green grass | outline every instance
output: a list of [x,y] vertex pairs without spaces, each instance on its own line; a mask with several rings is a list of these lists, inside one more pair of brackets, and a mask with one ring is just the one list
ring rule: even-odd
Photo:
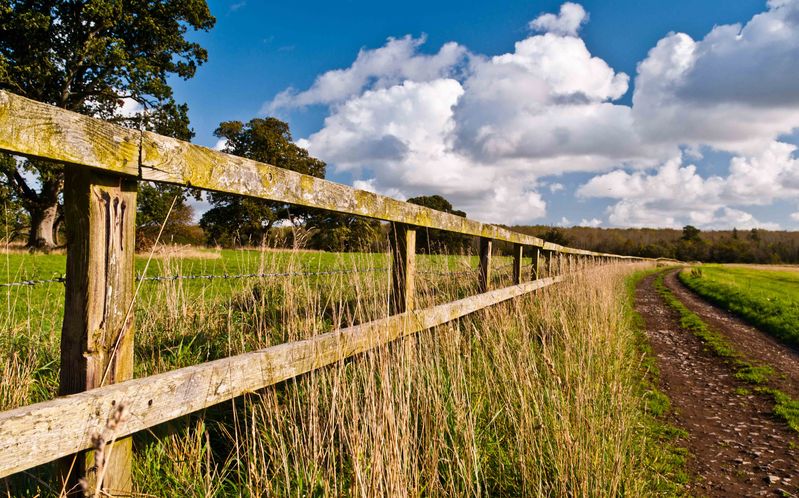
[[767,392],[773,396],[775,402],[774,413],[787,422],[790,427],[795,431],[799,432],[799,400],[794,400],[788,395],[776,389],[767,389]]
[[[685,453],[666,444],[682,434],[661,422],[669,407],[668,399],[641,379],[655,364],[641,358],[640,333],[633,330],[631,308],[623,292],[626,269],[615,266],[488,309],[353,358],[135,435],[134,479],[137,496],[376,496],[380,495],[441,496],[487,495],[494,496],[670,496],[680,493]],[[143,283],[136,306],[135,363],[138,377],[315,335],[333,328],[386,316],[388,274],[361,273],[315,277]],[[0,317],[10,326],[0,330],[0,410],[53,397],[57,385],[62,285],[55,285],[10,289]],[[386,265],[387,255],[223,251],[220,259],[184,258],[154,260],[148,274],[251,273]],[[475,278],[462,275],[456,278],[419,274],[417,283],[420,308],[475,293]],[[64,256],[6,255],[6,280],[48,277],[63,270]],[[476,258],[419,257],[419,270],[456,271],[476,267]],[[10,482],[11,496],[51,496],[53,489],[23,475]],[[498,273],[496,285],[509,284],[509,269]],[[52,467],[32,471],[47,483]]]
[[799,346],[799,272],[769,270],[718,265],[703,265],[692,271],[684,270],[679,275],[680,280],[693,291],[717,305],[736,314],[760,329],[791,345]]
[[[744,354],[739,351],[720,333],[712,329],[678,299],[673,294],[664,284],[664,275],[660,274],[655,282],[656,288],[667,304],[679,314],[681,326],[695,335],[707,345],[710,350],[727,361],[735,370],[735,378],[755,386],[755,391],[769,395],[773,398],[773,413],[782,419],[794,430],[799,432],[799,400],[794,400],[787,394],[772,385],[775,376],[775,372],[772,366],[752,363]],[[748,390],[739,388],[735,389],[737,394],[748,394]]]
[[[138,287],[136,314],[136,352],[135,375],[139,377],[224,357],[262,345],[266,337],[247,334],[261,323],[280,323],[287,295],[319,294],[325,301],[315,310],[305,310],[305,321],[314,321],[314,313],[322,316],[315,327],[320,332],[328,331],[357,305],[357,291],[350,283],[366,279],[380,283],[379,293],[387,290],[388,272],[377,271],[359,274],[335,273],[330,275],[260,278],[163,281],[144,281]],[[64,299],[64,284],[48,283],[34,286],[0,287],[0,350],[0,370],[10,370],[14,364],[28,394],[23,400],[19,398],[19,390],[0,386],[0,410],[50,399],[57,393],[60,339]],[[196,275],[229,275],[290,272],[295,273],[390,267],[390,259],[386,253],[337,253],[270,250],[191,250],[187,256],[153,257],[137,255],[135,265],[136,274],[150,276]],[[50,279],[64,275],[67,255],[12,252],[0,255],[0,283]],[[422,272],[462,271],[477,268],[478,258],[473,256],[419,255],[417,264],[422,284],[441,283],[447,277]],[[296,339],[291,331],[279,326],[268,328],[268,344],[274,344]],[[494,265],[503,268],[494,275],[495,283],[508,282],[510,257],[496,257]],[[241,333],[242,340],[232,345],[228,335],[218,333],[216,329]],[[462,297],[475,289],[464,286],[455,297]],[[429,305],[444,302],[449,299],[442,293]],[[529,267],[532,263],[529,258],[522,262]]]

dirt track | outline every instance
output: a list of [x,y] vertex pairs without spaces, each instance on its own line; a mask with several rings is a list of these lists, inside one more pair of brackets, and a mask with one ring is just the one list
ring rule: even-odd
[[[643,280],[636,291],[636,308],[644,319],[647,334],[654,351],[660,371],[660,387],[671,400],[674,410],[673,423],[689,432],[688,438],[681,442],[693,456],[688,466],[694,477],[688,493],[700,496],[799,496],[799,451],[796,434],[772,414],[772,401],[764,395],[735,393],[738,387],[752,387],[734,378],[733,368],[711,352],[692,334],[680,328],[677,313],[669,308],[654,288],[655,276]],[[778,361],[784,365],[786,392],[796,392],[794,369],[799,368],[796,354],[750,328],[746,330],[728,314],[702,302],[678,283],[673,272],[667,276],[666,283],[681,300],[712,327],[725,335],[738,350],[763,362]]]

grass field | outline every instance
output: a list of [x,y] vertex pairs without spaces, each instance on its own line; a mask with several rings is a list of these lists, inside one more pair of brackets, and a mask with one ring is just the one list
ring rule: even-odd
[[703,265],[694,270],[688,269],[682,271],[679,276],[680,280],[696,293],[727,310],[737,314],[759,328],[790,344],[799,346],[799,272],[784,268],[777,270],[770,270],[763,267],[749,268],[739,265]]
[[[389,257],[384,254],[241,250],[192,250],[186,256],[180,253],[151,258],[147,254],[136,257],[136,273],[148,276],[201,275],[294,274],[287,276],[147,281],[140,283],[137,295],[136,319],[137,327],[136,361],[137,377],[227,356],[231,348],[226,339],[220,345],[213,342],[225,336],[221,331],[252,328],[252,316],[247,316],[249,293],[267,291],[258,296],[260,316],[268,309],[272,315],[261,320],[276,320],[296,299],[314,294],[327,300],[306,313],[309,320],[314,312],[326,320],[314,327],[317,334],[333,329],[332,316],[347,311],[345,306],[357,301],[356,284],[368,280],[371,299],[387,294]],[[33,286],[0,287],[0,352],[9,353],[0,364],[0,371],[12,372],[26,389],[13,389],[13,397],[0,387],[0,410],[53,398],[57,391],[59,339],[63,312],[64,286],[61,282]],[[0,283],[50,279],[63,276],[67,256],[63,254],[47,255],[11,252],[0,255]],[[465,275],[446,276],[438,272],[459,272],[477,268],[477,257],[455,256],[419,256],[420,285],[435,286]],[[508,283],[510,258],[500,257],[495,264],[502,268],[494,274],[495,284]],[[247,337],[233,350],[243,352],[263,343],[264,338]],[[448,301],[447,294],[428,292],[427,305]],[[272,331],[270,344],[284,342],[283,332]],[[458,297],[474,291],[474,285],[459,290]],[[336,272],[356,269],[369,271],[355,274]],[[343,315],[335,318],[339,325],[347,317]]]
[[[664,407],[654,408],[625,284],[632,269],[607,268],[479,313],[143,433],[134,438],[136,496],[379,496],[548,495],[635,496],[672,495],[679,491],[679,463],[666,447],[669,437],[655,417]],[[310,336],[338,327],[385,316],[388,309],[387,273],[369,272],[283,278],[142,282],[136,312],[136,376],[142,376]],[[56,391],[62,284],[4,288],[0,338],[1,410],[50,398]],[[162,258],[152,261],[146,274],[262,273],[387,266],[386,255],[288,252],[222,251],[219,257]],[[417,281],[420,307],[475,293],[475,277],[420,273]],[[63,271],[64,256],[4,255],[6,281],[48,277]],[[50,496],[59,492],[47,466],[0,484],[0,492],[16,496]],[[476,266],[475,258],[451,257],[421,258],[420,271],[463,271]],[[510,284],[509,267],[497,272],[495,285]],[[140,259],[136,268],[143,273],[146,260]]]

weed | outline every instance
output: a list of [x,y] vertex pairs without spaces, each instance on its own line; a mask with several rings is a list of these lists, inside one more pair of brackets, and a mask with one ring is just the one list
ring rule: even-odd
[[735,375],[736,378],[751,384],[764,384],[768,382],[775,373],[772,367],[765,365],[753,365],[746,362],[740,362],[739,367]]

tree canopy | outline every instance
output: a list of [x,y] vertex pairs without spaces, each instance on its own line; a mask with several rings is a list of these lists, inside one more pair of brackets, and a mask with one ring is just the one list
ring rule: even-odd
[[[189,197],[200,198],[200,192],[188,189],[181,186],[149,182],[138,182],[136,226],[136,245],[139,250],[148,249],[155,243],[160,231],[162,241],[187,240],[192,229],[194,220],[194,210],[187,202]],[[194,137],[194,131],[189,127],[188,106],[170,103],[152,110],[146,116],[148,129],[157,133],[188,141]]]
[[[0,87],[20,95],[66,109],[127,124],[148,127],[145,117],[123,116],[120,108],[127,98],[147,109],[160,109],[162,114],[174,116],[179,122],[185,116],[186,108],[175,103],[168,79],[172,75],[187,79],[194,75],[198,66],[207,61],[207,53],[199,44],[186,39],[187,30],[210,30],[216,22],[204,0],[163,0],[156,2],[141,0],[93,0],[83,1],[61,0],[40,1],[30,0],[0,0]],[[63,185],[63,169],[59,164],[26,160],[21,163],[2,161],[0,167],[4,187],[13,191],[30,217],[29,246],[52,247],[59,213],[59,198]],[[37,178],[35,183],[28,182],[31,176]]]
[[381,224],[377,220],[325,211],[312,214],[308,221],[307,226],[312,232],[308,245],[310,248],[335,252],[365,252],[379,250],[380,242],[385,240],[385,234],[381,228]]
[[[425,228],[420,228],[417,232],[417,252],[430,254],[435,253],[460,254],[467,250],[470,245],[470,237],[457,233]],[[440,195],[433,195],[431,196],[419,196],[408,199],[407,202],[411,203],[463,217],[466,218],[466,212],[455,209],[449,201]]]
[[[737,229],[725,230],[700,230],[692,226],[681,229],[661,228],[603,228],[581,227],[560,228],[556,230],[559,235],[549,226],[513,226],[513,230],[540,237],[545,240],[577,248],[616,254],[657,258],[673,258],[685,261],[696,261],[726,263],[799,263],[799,232],[755,229],[756,238],[752,236],[752,230],[742,231]],[[561,235],[567,243],[557,240]]]
[[[203,215],[200,222],[209,243],[224,245],[246,244],[259,245],[264,241],[270,228],[278,223],[287,221],[296,226],[306,223],[313,210],[278,202],[220,193],[211,193],[208,198],[213,207]],[[274,117],[253,119],[245,124],[239,121],[222,122],[215,132],[216,136],[225,140],[224,152],[321,178],[325,177],[326,163],[311,156],[308,151],[296,145],[293,141],[288,124]]]

